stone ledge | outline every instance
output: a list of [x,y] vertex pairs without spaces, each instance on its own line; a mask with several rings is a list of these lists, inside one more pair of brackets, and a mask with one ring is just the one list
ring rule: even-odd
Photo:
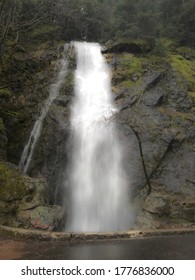
[[190,228],[172,229],[151,230],[139,231],[116,232],[100,233],[76,233],[54,232],[45,231],[31,230],[21,229],[4,226],[0,226],[0,237],[20,239],[30,240],[34,240],[34,239],[42,241],[66,241],[70,242],[89,241],[117,240],[126,239],[136,239],[149,237],[162,236],[178,235],[191,234],[195,234],[195,227]]

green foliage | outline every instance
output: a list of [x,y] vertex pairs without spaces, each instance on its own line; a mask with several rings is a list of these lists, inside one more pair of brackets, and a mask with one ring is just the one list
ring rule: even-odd
[[186,59],[182,56],[177,54],[172,54],[171,57],[171,63],[173,68],[174,68],[183,75],[184,78],[188,81],[189,85],[189,91],[195,91],[195,78],[194,80],[195,72],[195,60],[190,61]]
[[161,15],[160,20],[162,23],[162,32],[163,36],[166,36],[172,38],[178,39],[183,43],[187,43],[191,45],[195,46],[195,33],[194,29],[195,23],[195,4],[194,0],[163,0],[160,5],[159,8],[161,12]]
[[104,42],[110,39],[123,38],[140,39],[151,38],[156,39],[155,51],[160,55],[167,55],[167,47],[161,39],[166,37],[184,44],[195,46],[195,0],[136,0],[45,0],[0,0],[0,23],[1,27],[0,36],[0,54],[4,56],[4,51],[7,45],[13,45],[18,42],[28,42],[28,38],[32,39],[32,37],[44,40],[48,40],[49,36],[55,40],[63,40],[67,41],[76,40],[97,41]]
[[119,66],[114,74],[115,75],[114,78],[117,83],[123,83],[121,84],[125,87],[131,88],[132,87],[134,88],[139,87],[142,68],[142,58],[138,57],[135,56],[135,55],[127,53],[124,53],[120,55],[120,61]]
[[142,67],[141,63],[141,59],[131,54],[124,54],[122,55],[121,56],[121,65],[122,69],[124,69],[128,70],[129,74],[137,74],[141,72]]
[[[158,39],[165,37],[167,37],[173,40],[179,41],[183,44],[188,44],[195,47],[195,32],[194,28],[195,24],[195,0],[163,0],[159,1],[149,0],[140,0],[134,1],[122,0],[118,0],[112,9],[111,24],[112,34],[120,37],[143,38],[152,37]],[[156,47],[159,54],[161,53],[166,54],[165,45],[160,50],[159,41],[158,41]]]
[[155,40],[155,43],[152,53],[156,55],[166,57],[168,56],[170,51],[173,44],[173,42],[172,41],[167,39],[168,38],[159,38]]

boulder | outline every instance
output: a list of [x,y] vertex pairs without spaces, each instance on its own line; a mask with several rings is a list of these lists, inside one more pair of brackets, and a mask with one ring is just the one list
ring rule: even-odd
[[37,228],[51,230],[57,230],[62,229],[65,225],[65,214],[60,206],[49,206],[49,197],[48,186],[46,182],[43,178],[32,178],[28,176],[23,174],[15,165],[1,161],[0,162],[0,224],[4,225],[28,228]]
[[151,229],[170,228],[174,228],[191,227],[195,220],[195,203],[189,198],[187,198],[183,195],[179,193],[175,194],[174,192],[167,191],[164,186],[157,186],[153,181],[153,190],[151,194],[146,198],[143,204],[143,208],[142,209],[137,216],[133,229]]
[[43,230],[56,231],[60,231],[64,229],[66,220],[66,217],[64,212],[60,206],[55,205],[53,206],[39,206],[31,210],[21,211],[19,211],[17,215],[17,219],[20,224],[23,228],[36,229]]

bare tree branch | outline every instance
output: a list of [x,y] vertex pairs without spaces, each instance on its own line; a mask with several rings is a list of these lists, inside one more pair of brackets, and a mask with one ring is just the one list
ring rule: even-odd
[[139,147],[139,150],[141,158],[143,168],[147,183],[148,187],[148,190],[147,195],[151,195],[150,194],[152,190],[152,188],[149,175],[148,174],[145,163],[143,152],[141,140],[138,132],[132,125],[129,125],[129,126],[133,132],[137,139]]

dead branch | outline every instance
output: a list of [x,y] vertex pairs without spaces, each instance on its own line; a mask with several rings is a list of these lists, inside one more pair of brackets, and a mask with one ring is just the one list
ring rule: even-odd
[[137,141],[138,141],[139,149],[140,154],[143,168],[146,180],[148,187],[147,195],[151,195],[150,194],[152,190],[151,181],[150,183],[150,178],[147,171],[145,162],[143,152],[141,140],[138,132],[132,125],[129,125],[129,126],[133,132],[136,137]]

